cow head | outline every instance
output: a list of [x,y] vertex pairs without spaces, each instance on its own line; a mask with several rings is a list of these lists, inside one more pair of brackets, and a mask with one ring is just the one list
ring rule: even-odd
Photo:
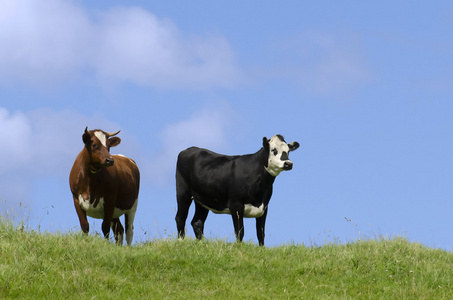
[[113,157],[109,153],[111,147],[117,146],[121,142],[121,138],[115,137],[120,131],[113,133],[107,133],[101,130],[93,130],[89,131],[87,126],[82,137],[84,143],[89,155],[90,159],[90,163],[94,170],[98,170],[103,167],[113,166],[114,161]]
[[267,172],[273,176],[277,176],[281,171],[286,170],[292,170],[293,163],[289,159],[289,152],[295,150],[299,147],[299,143],[294,141],[288,144],[287,144],[282,135],[274,135],[269,141],[265,136],[263,139],[263,146],[265,150],[268,154],[268,159],[267,166],[265,166]]

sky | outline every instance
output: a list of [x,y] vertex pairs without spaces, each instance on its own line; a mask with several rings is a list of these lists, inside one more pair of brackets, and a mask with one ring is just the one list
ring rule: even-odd
[[[453,6],[450,1],[380,1],[375,3],[355,1],[178,1],[0,0],[0,213],[43,232],[78,232],[80,228],[69,187],[69,174],[75,158],[83,148],[82,135],[86,126],[110,132],[120,130],[121,144],[111,150],[112,154],[123,154],[137,161],[141,174],[140,198],[135,221],[134,243],[176,237],[175,163],[179,152],[193,145],[230,155],[255,153],[262,147],[262,138],[282,134],[287,142],[298,141],[301,147],[290,154],[294,170],[281,173],[276,179],[267,217],[265,245],[270,247],[288,244],[321,245],[328,243],[346,243],[360,239],[402,236],[430,247],[453,251],[452,221],[453,203]],[[231,216],[210,213],[205,224],[205,235],[209,238],[235,241]],[[257,243],[254,219],[246,219],[244,240]],[[90,219],[91,232],[99,234],[102,220]],[[188,236],[194,237],[190,223],[193,213],[193,206],[186,223]]]

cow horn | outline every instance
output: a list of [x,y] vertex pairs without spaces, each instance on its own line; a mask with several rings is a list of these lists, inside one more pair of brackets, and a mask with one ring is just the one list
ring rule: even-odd
[[118,132],[111,133],[107,133],[109,137],[111,137],[117,135],[119,133],[120,133],[121,130],[116,131]]
[[85,133],[88,133],[88,126],[86,126],[85,131]]

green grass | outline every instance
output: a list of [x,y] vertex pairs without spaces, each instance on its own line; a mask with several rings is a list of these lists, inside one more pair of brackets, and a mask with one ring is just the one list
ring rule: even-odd
[[217,240],[199,241],[195,240],[159,239],[129,247],[121,247],[95,236],[84,236],[79,233],[61,234],[41,233],[3,221],[0,225],[0,298],[53,299],[246,299],[453,299],[453,254],[446,251],[428,248],[401,238],[374,240],[365,240],[344,244],[332,244],[321,246],[286,245],[272,248],[263,248],[251,243],[229,243]]

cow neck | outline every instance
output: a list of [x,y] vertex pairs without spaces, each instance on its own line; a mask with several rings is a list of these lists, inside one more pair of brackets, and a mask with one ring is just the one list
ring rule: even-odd
[[90,164],[89,167],[89,172],[92,174],[97,174],[101,171],[101,167],[97,168],[96,168]]
[[102,167],[96,167],[91,164],[90,159],[91,161],[90,156],[87,149],[85,148],[84,147],[83,164],[85,167],[86,165],[85,170],[88,174],[92,174],[95,175],[99,173],[102,169]]
[[263,170],[264,176],[264,183],[271,184],[275,181],[276,176],[271,175],[266,169],[264,166]]
[[261,165],[263,166],[261,170],[262,170],[263,176],[265,183],[270,183],[271,185],[274,181],[276,177],[271,175],[266,169],[268,161],[268,153],[266,153],[266,149],[263,147],[256,153],[255,154],[255,158],[256,156],[258,160]]

